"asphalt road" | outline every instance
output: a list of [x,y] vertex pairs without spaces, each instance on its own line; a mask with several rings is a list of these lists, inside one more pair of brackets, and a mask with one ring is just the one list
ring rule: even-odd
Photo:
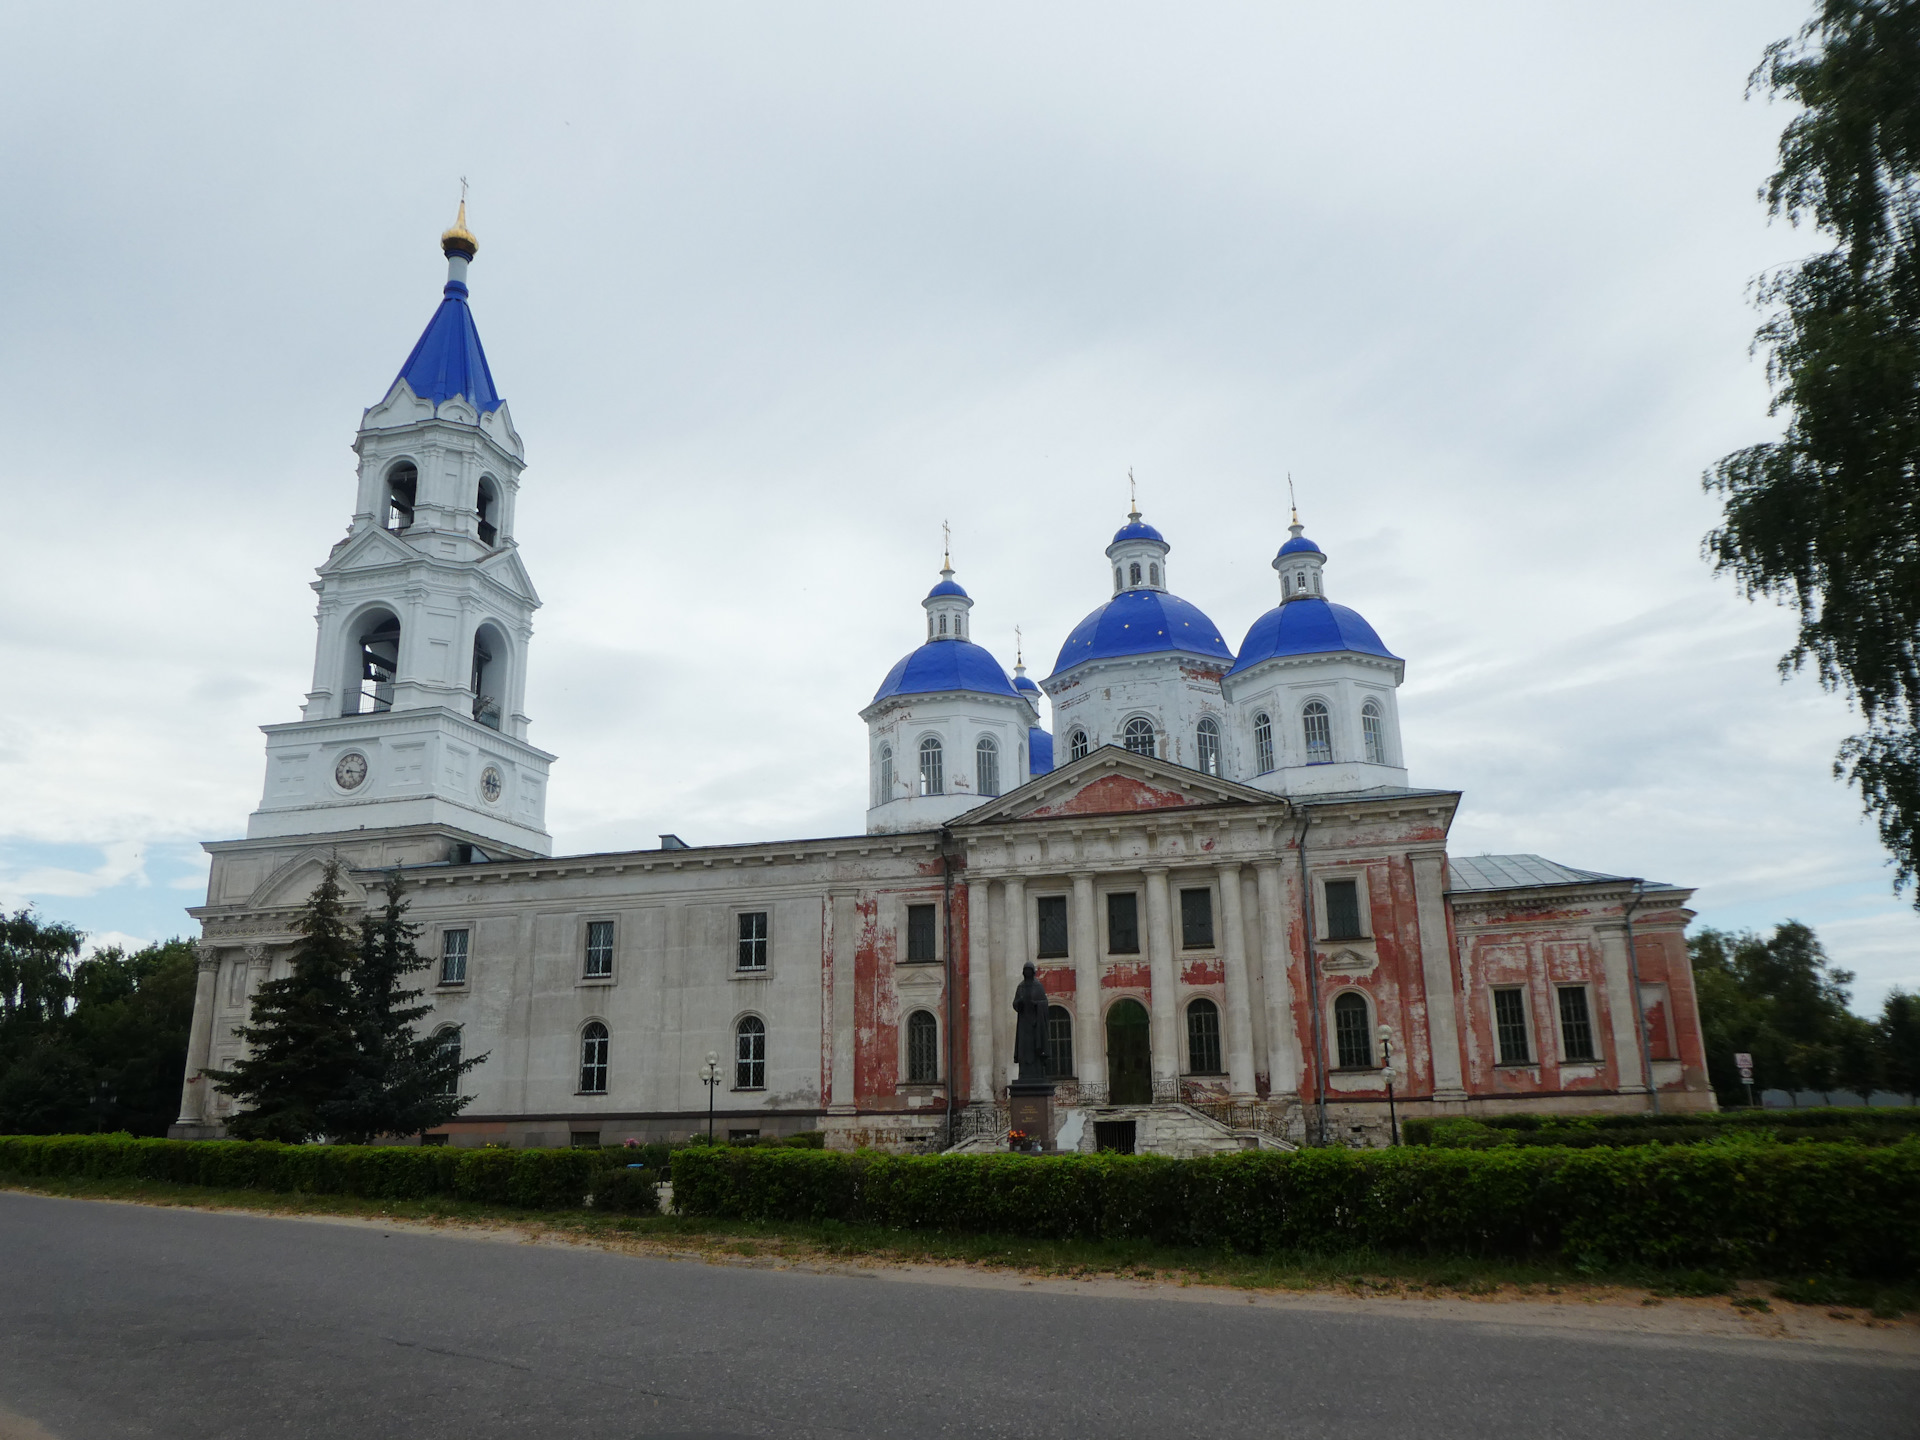
[[1911,1357],[1850,1353],[1797,1342],[1605,1335],[1394,1315],[1383,1307],[1329,1313],[739,1268],[286,1219],[0,1194],[0,1438],[285,1437],[343,1440],[518,1437],[1145,1436],[1208,1440],[1263,1436],[1431,1440],[1572,1437],[1907,1437],[1920,1435],[1920,1368]]

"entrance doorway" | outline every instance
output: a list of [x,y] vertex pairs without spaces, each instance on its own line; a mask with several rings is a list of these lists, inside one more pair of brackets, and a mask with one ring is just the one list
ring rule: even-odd
[[1151,1102],[1152,1094],[1149,1019],[1146,1009],[1138,1001],[1128,998],[1114,1003],[1107,1015],[1107,1044],[1109,1104],[1146,1104]]

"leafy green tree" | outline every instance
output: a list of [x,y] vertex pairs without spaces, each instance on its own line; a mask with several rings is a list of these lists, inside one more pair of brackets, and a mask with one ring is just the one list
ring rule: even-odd
[[1887,1086],[1896,1093],[1905,1096],[1910,1104],[1920,1102],[1920,998],[1896,987],[1885,999],[1878,1027]]
[[363,917],[357,961],[351,972],[352,1016],[357,1059],[352,1075],[340,1093],[321,1108],[327,1134],[344,1141],[362,1143],[381,1136],[417,1134],[447,1121],[474,1098],[457,1093],[461,1075],[484,1061],[485,1055],[462,1059],[443,1045],[441,1035],[418,1036],[415,1025],[432,1011],[430,1005],[417,1003],[424,991],[407,986],[406,980],[429,966],[415,946],[420,929],[405,918],[408,907],[404,878],[397,870],[386,878],[381,912]]
[[86,937],[72,926],[42,920],[29,906],[9,915],[0,911],[0,1066],[38,1047],[66,1016],[71,990],[74,962]]
[[228,1121],[228,1132],[242,1139],[273,1139],[297,1144],[329,1133],[326,1112],[353,1084],[359,1063],[351,972],[357,957],[357,935],[344,910],[340,864],[329,860],[295,927],[303,938],[293,955],[288,976],[261,984],[253,1002],[250,1024],[238,1030],[251,1052],[225,1071],[208,1071],[215,1087],[244,1106]]
[[1755,1091],[1767,1089],[1829,1091],[1835,1087],[1841,1030],[1854,1018],[1846,1008],[1852,973],[1832,967],[1813,930],[1797,921],[1786,921],[1767,939],[1753,932],[1729,933],[1706,929],[1689,938],[1710,1080],[1723,1104],[1745,1104],[1745,1092],[1732,1058],[1738,1051],[1753,1054]]
[[1835,246],[1761,280],[1755,299],[1770,312],[1755,341],[1767,351],[1774,413],[1787,416],[1783,437],[1727,455],[1706,476],[1707,488],[1724,496],[1723,521],[1705,542],[1716,569],[1730,573],[1749,598],[1765,595],[1798,608],[1797,644],[1781,661],[1783,674],[1812,661],[1823,686],[1844,692],[1862,713],[1866,728],[1843,744],[1834,768],[1858,789],[1893,860],[1896,890],[1920,878],[1920,500],[1920,0],[1822,0],[1815,18],[1794,38],[1769,47],[1750,84],[1803,107],[1780,136],[1778,168],[1763,191],[1772,216],[1811,221]]
[[89,1066],[89,1129],[163,1136],[177,1113],[195,995],[198,955],[191,941],[176,939],[128,953],[116,948],[99,951],[79,963],[73,977],[73,1005],[65,1029],[65,1045]]
[[1871,1020],[1849,1014],[1836,1028],[1834,1078],[1838,1088],[1859,1096],[1863,1105],[1871,1104],[1874,1093],[1884,1088],[1886,1077],[1885,1057],[1877,1027]]

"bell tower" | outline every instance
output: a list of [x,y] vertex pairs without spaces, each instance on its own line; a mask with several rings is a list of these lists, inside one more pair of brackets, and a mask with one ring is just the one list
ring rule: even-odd
[[267,726],[267,775],[262,803],[249,819],[248,838],[308,836],[367,828],[440,824],[529,854],[551,853],[544,812],[550,755],[528,744],[524,701],[532,612],[541,604],[518,554],[513,528],[525,450],[489,370],[468,302],[467,272],[478,250],[461,203],[457,221],[440,239],[449,269],[443,299],[382,400],[366,412],[352,446],[360,462],[352,521],[318,572],[318,636],[312,684],[299,721]]

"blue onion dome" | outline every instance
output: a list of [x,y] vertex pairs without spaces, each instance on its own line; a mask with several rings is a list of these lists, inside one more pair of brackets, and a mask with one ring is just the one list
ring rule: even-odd
[[1054,768],[1054,743],[1052,735],[1044,729],[1033,727],[1028,731],[1029,776],[1045,775]]
[[1229,661],[1234,658],[1215,624],[1195,606],[1165,591],[1143,588],[1122,591],[1082,620],[1069,635],[1060,652],[1053,672],[1055,677],[1082,663],[1106,658],[1173,651]]
[[1323,654],[1356,653],[1398,660],[1384,645],[1371,625],[1353,609],[1313,596],[1298,596],[1263,614],[1252,625],[1228,674],[1237,674],[1276,657]]
[[939,597],[947,597],[970,598],[965,590],[956,582],[948,578],[940,581],[929,591],[927,599],[933,599]]
[[1283,556],[1300,553],[1324,555],[1318,546],[1304,535],[1297,534],[1281,546],[1278,555]]
[[1001,665],[988,650],[969,641],[948,637],[927,642],[898,661],[874,695],[874,703],[896,696],[964,692],[1016,698],[1020,696]]
[[1039,696],[1041,692],[1037,684],[1025,674],[1024,666],[1016,666],[1016,673],[1013,683],[1016,689],[1022,693],[1035,697]]
[[1130,513],[1129,523],[1119,529],[1115,534],[1111,543],[1115,546],[1134,541],[1150,541],[1170,549],[1162,534],[1154,527],[1141,520],[1138,511]]

